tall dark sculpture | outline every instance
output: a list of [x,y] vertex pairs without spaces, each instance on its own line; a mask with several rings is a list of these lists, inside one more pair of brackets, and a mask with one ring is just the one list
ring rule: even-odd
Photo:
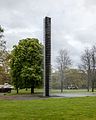
[[45,80],[45,96],[49,96],[49,83],[51,79],[51,18],[47,17],[46,16],[44,20],[45,26],[44,24],[45,30],[45,38],[44,36],[45,40],[45,49],[44,53],[45,51],[44,64],[44,70],[45,68],[44,73],[45,78],[44,76]]

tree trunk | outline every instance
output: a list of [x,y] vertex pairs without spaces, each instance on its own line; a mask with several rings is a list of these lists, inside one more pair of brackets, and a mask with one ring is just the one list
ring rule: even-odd
[[89,92],[89,85],[88,83],[87,91]]
[[27,86],[26,88],[26,92],[28,90]]
[[34,81],[32,81],[31,86],[31,94],[34,93]]
[[18,88],[17,86],[16,91],[17,89],[17,95],[19,93]]
[[63,91],[63,81],[61,79],[61,94]]
[[90,72],[91,74],[90,70],[90,66],[89,64],[88,73],[88,84],[87,89],[89,93],[90,81]]
[[34,88],[35,87],[31,86],[31,94],[34,94]]
[[61,70],[61,94],[63,91],[63,86],[64,74],[63,76],[64,73],[62,69]]
[[93,65],[93,72],[92,85],[92,92],[94,92],[94,87],[95,75],[95,56],[94,51],[92,55]]
[[88,78],[88,84],[87,89],[89,93],[89,76]]
[[92,82],[92,92],[94,92],[94,79]]
[[27,91],[28,90],[27,87],[27,83],[26,79],[28,78],[25,78],[25,90]]

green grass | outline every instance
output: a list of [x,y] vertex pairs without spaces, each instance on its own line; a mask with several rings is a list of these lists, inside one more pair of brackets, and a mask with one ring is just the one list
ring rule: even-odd
[[[20,89],[18,95],[24,95],[28,94],[26,95],[31,94],[31,89],[28,89],[27,91],[24,89]],[[35,89],[35,94],[43,94],[43,89]],[[11,93],[4,93],[7,95],[17,95],[17,94],[16,90],[11,90]]]
[[39,100],[20,100],[16,101],[12,100],[0,100],[0,120],[96,120],[96,97],[83,97],[79,98],[51,98]]

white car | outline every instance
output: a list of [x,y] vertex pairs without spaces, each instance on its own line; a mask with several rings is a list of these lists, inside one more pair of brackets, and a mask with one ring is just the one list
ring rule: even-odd
[[7,83],[4,83],[3,88],[9,88],[13,89],[15,87]]
[[7,92],[11,92],[11,90],[15,87],[7,83],[3,84],[5,85],[0,85],[0,92],[3,93]]

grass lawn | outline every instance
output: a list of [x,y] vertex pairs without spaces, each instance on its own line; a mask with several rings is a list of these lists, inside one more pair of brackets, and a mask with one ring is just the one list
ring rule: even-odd
[[83,97],[79,98],[52,98],[36,100],[16,100],[0,100],[0,120],[96,120],[96,97]]

